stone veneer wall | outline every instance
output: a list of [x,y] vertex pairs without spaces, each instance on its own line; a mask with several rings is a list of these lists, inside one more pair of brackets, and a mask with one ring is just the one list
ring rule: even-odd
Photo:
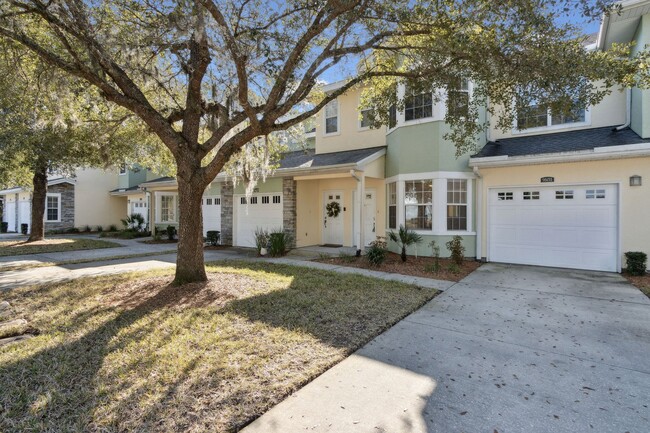
[[[74,185],[66,183],[54,185],[47,187],[47,193],[61,193],[61,222],[45,222],[45,231],[66,229],[74,227],[75,221],[75,196]],[[87,203],[88,206],[92,206],[92,203]]]
[[232,181],[226,181],[221,186],[221,232],[220,236],[222,245],[232,245],[233,241],[233,197],[234,187]]
[[291,241],[289,245],[290,248],[295,248],[296,242],[296,227],[297,215],[296,198],[297,182],[291,177],[285,177],[283,180],[283,231],[290,237]]

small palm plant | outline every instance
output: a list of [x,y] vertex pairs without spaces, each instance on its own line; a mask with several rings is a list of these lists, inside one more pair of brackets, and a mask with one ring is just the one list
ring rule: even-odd
[[403,262],[407,261],[406,249],[411,245],[418,244],[422,241],[422,237],[418,234],[402,225],[401,224],[397,233],[390,231],[389,234],[389,239],[394,242],[398,244],[401,248],[401,258]]

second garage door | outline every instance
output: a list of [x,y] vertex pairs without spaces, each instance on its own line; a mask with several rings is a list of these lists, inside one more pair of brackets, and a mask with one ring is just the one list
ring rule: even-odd
[[618,200],[617,185],[585,185],[527,188],[507,188],[491,189],[489,193],[489,232],[488,237],[489,261],[616,272],[618,268]]
[[279,193],[271,194],[255,194],[248,198],[244,196],[234,196],[234,235],[233,244],[237,246],[255,247],[254,231],[258,228],[262,228],[268,230],[282,229],[283,225],[283,214],[282,195]]

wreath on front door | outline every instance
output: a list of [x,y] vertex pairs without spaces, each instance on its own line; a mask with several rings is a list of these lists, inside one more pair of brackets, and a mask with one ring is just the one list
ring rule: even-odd
[[331,201],[333,202],[328,203],[326,207],[327,215],[329,217],[334,218],[338,216],[341,210],[340,207],[339,203],[335,201]]

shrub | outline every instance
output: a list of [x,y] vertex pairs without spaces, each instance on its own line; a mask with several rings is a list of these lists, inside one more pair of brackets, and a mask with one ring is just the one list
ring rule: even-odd
[[125,229],[131,231],[140,232],[144,231],[145,227],[145,220],[143,216],[138,213],[134,213],[121,220],[122,223]]
[[164,231],[164,229],[160,227],[156,227],[154,232],[153,239],[155,241],[161,241],[162,239],[162,234]]
[[402,225],[401,224],[397,233],[390,231],[389,234],[389,239],[394,242],[398,244],[401,249],[401,256],[402,262],[406,262],[407,260],[406,250],[409,245],[418,244],[422,241],[422,237],[418,234]]
[[625,254],[627,265],[626,272],[631,275],[641,276],[646,274],[647,265],[647,257],[646,253],[642,252],[626,252]]
[[288,251],[291,241],[291,236],[283,231],[277,230],[273,231],[269,234],[269,248],[268,246],[269,255],[273,257],[283,256]]
[[262,247],[263,248],[269,249],[269,235],[268,231],[262,228],[257,227],[254,232],[254,236],[257,252],[259,254],[261,254]]
[[103,231],[103,226],[99,225],[96,227],[96,231],[99,233],[102,233]]
[[386,257],[387,253],[387,243],[384,237],[377,237],[376,241],[371,242],[369,247],[366,252],[366,256],[371,265],[379,267],[384,261]]
[[75,227],[72,227],[65,230],[66,233],[79,233],[80,231],[79,229]]
[[175,237],[177,233],[176,227],[171,225],[168,225],[166,229],[167,236],[170,241],[174,240]]
[[451,263],[448,267],[448,271],[455,275],[460,273],[461,271],[461,269],[459,265],[455,263]]
[[218,245],[220,238],[220,231],[207,231],[206,236],[207,242],[209,245],[214,246]]
[[118,230],[116,225],[112,224],[111,224],[108,229],[109,232],[116,232]]
[[435,240],[433,240],[428,244],[432,249],[432,257],[434,258],[434,262],[432,264],[425,267],[425,271],[430,272],[436,273],[440,271],[441,267],[440,262],[440,248],[437,244]]
[[464,256],[465,248],[462,243],[462,237],[457,235],[448,242],[446,244],[447,249],[450,251],[450,258],[456,265],[461,266],[464,260]]
[[83,231],[87,233],[91,232],[92,230],[91,226],[90,225],[86,225],[85,227],[84,225]]

